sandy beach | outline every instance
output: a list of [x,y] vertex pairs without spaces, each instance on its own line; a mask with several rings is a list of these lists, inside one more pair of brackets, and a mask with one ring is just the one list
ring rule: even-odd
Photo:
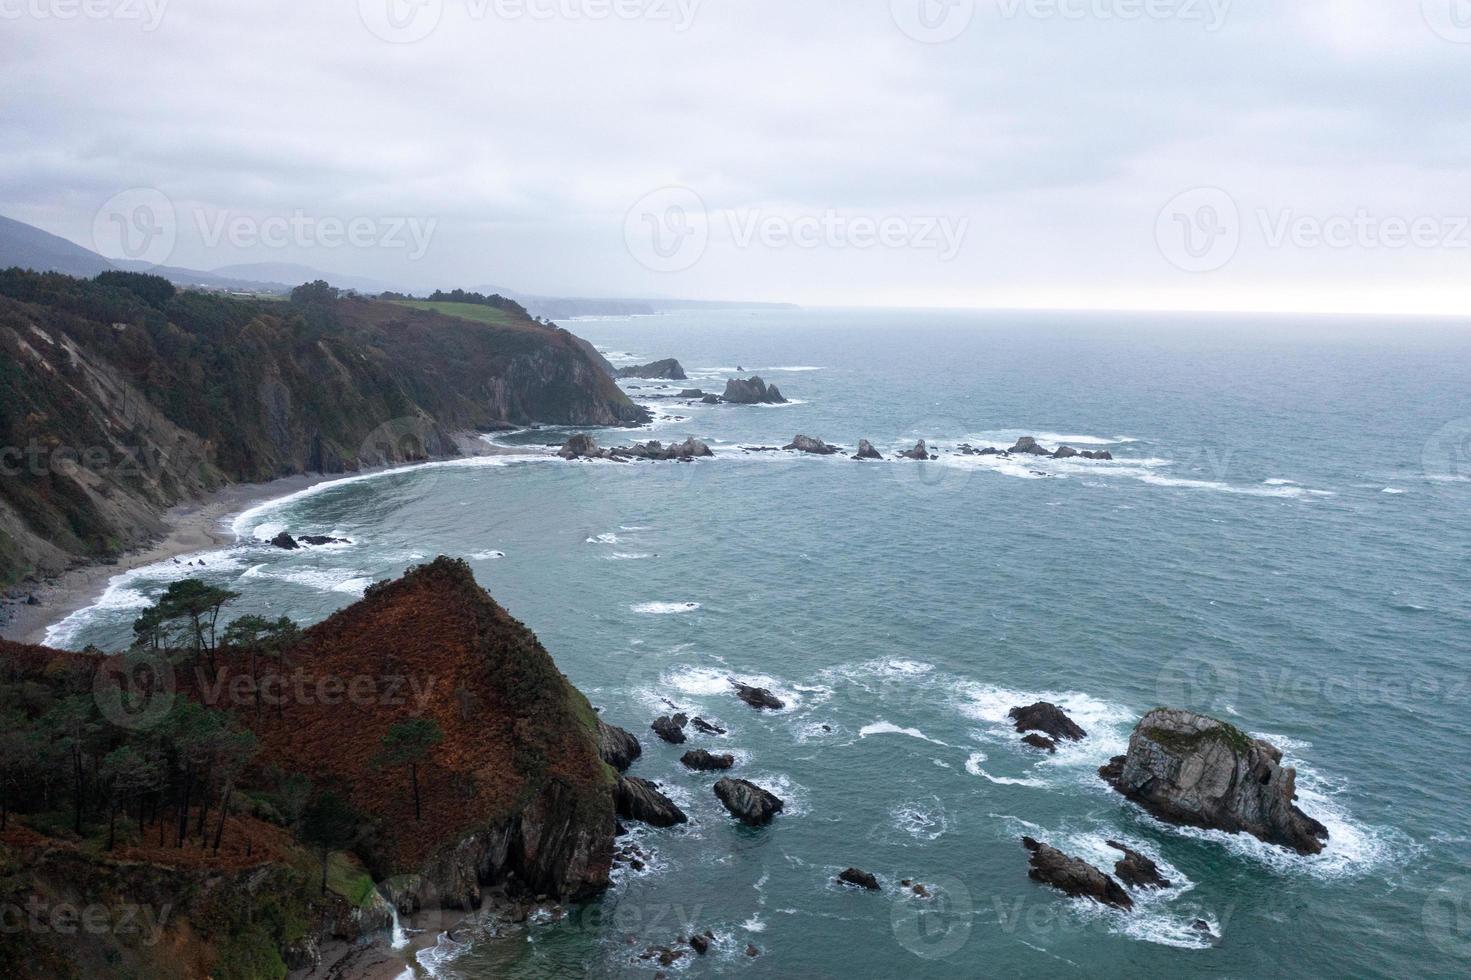
[[[47,581],[11,589],[12,601],[4,607],[5,619],[0,625],[0,638],[26,643],[42,644],[48,627],[98,600],[113,577],[136,568],[167,561],[177,556],[228,547],[237,540],[228,525],[235,516],[252,507],[317,485],[384,471],[380,469],[346,474],[309,474],[286,477],[260,484],[234,484],[198,500],[180,503],[162,516],[169,529],[163,538],[150,545],[122,554],[114,562],[81,565]],[[491,445],[472,432],[455,437],[464,456],[523,455],[528,451]],[[26,595],[34,595],[38,604],[32,605],[25,601]]]

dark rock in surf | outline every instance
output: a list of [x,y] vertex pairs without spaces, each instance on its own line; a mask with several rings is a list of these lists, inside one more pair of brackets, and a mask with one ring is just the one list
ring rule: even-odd
[[780,710],[785,707],[784,702],[765,689],[746,685],[732,679],[731,683],[736,689],[738,698],[757,710]]
[[709,930],[702,934],[692,934],[689,940],[689,944],[694,951],[699,955],[703,956],[707,953],[714,938],[713,932]]
[[882,454],[877,451],[867,439],[862,439],[859,443],[857,452],[852,458],[856,460],[879,460],[883,459]]
[[840,448],[826,443],[822,440],[799,434],[795,436],[792,442],[782,448],[787,451],[797,451],[817,455],[833,455],[841,452]]
[[715,725],[697,716],[691,720],[690,724],[704,734],[720,736],[727,734],[726,730]]
[[686,823],[688,819],[684,812],[666,796],[660,792],[656,784],[640,778],[619,775],[615,789],[615,802],[617,815],[626,819],[636,820],[658,827],[668,827]]
[[1171,882],[1160,873],[1156,862],[1144,855],[1116,841],[1108,840],[1106,845],[1122,852],[1126,856],[1115,864],[1114,869],[1116,876],[1126,885],[1144,888],[1170,888]]
[[714,755],[703,749],[688,751],[680,760],[683,765],[692,770],[699,771],[719,771],[731,769],[735,763],[735,757],[730,754]]
[[1131,735],[1128,752],[1100,769],[1100,775],[1122,794],[1166,822],[1250,835],[1308,856],[1322,852],[1329,835],[1328,828],[1296,807],[1295,769],[1281,766],[1282,752],[1267,741],[1253,738],[1229,723],[1187,711],[1162,708],[1147,713]]
[[708,445],[692,437],[682,442],[664,446],[660,441],[652,441],[627,447],[621,447],[608,451],[611,456],[666,461],[680,459],[709,458],[714,455]]
[[768,824],[784,807],[784,802],[773,794],[749,781],[725,778],[715,784],[714,793],[730,813],[742,823],[751,826],[762,826]]
[[662,740],[671,744],[682,744],[687,740],[683,729],[684,725],[669,716],[661,716],[652,723],[650,727]]
[[931,455],[926,444],[925,440],[920,440],[914,448],[900,453],[900,457],[905,459],[923,461],[927,461],[936,458]]
[[599,754],[603,761],[620,773],[626,771],[641,754],[641,747],[636,737],[626,730],[599,720],[598,725],[598,744]]
[[687,376],[681,364],[675,359],[670,358],[643,365],[626,367],[617,369],[616,376],[621,379],[631,378],[650,379],[686,380]]
[[318,535],[306,535],[297,539],[298,543],[311,546],[323,546],[335,544],[350,544],[351,542],[347,539]]
[[581,458],[602,458],[606,455],[596,444],[592,437],[586,434],[576,434],[567,439],[557,455],[565,459],[570,460]]
[[1111,461],[1115,458],[1107,451],[1085,451],[1081,453],[1082,457],[1090,460]]
[[881,887],[876,877],[872,874],[856,868],[848,868],[837,876],[836,880],[841,883],[872,891],[880,891]]
[[1008,451],[1013,454],[1022,454],[1042,456],[1051,455],[1048,451],[1037,444],[1035,438],[1029,436],[1019,437],[1017,443]]
[[1052,458],[1057,459],[1067,459],[1079,457],[1081,454],[1076,450],[1067,446],[1061,446],[1052,454]]
[[768,386],[758,375],[748,379],[729,379],[722,399],[727,403],[744,405],[759,404],[785,404],[787,400],[775,385]]
[[1104,905],[1126,911],[1133,909],[1133,901],[1124,889],[1111,877],[1089,864],[1029,837],[1023,837],[1023,845],[1031,853],[1029,877],[1036,882],[1053,887],[1072,897],[1086,897]]
[[1015,723],[1015,729],[1019,732],[1040,731],[1057,740],[1066,739],[1078,742],[1086,737],[1086,732],[1077,725],[1056,705],[1046,702],[1039,702],[1030,706],[1012,708],[1008,715]]
[[276,547],[285,550],[297,550],[300,546],[296,540],[286,531],[282,531],[272,539],[270,543]]
[[1033,733],[1024,736],[1022,742],[1028,745],[1054,754],[1057,750],[1057,743],[1053,738]]

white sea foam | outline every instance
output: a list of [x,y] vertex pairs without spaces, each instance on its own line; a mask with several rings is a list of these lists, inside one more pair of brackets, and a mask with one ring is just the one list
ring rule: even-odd
[[946,746],[944,742],[932,738],[915,728],[906,728],[881,720],[880,721],[867,725],[860,729],[859,734],[860,739],[883,734],[898,734],[932,743],[937,745]]
[[631,561],[652,559],[654,555],[647,553],[614,553],[603,557],[605,560],[616,561]]
[[937,795],[924,800],[913,801],[902,804],[895,809],[891,815],[894,828],[915,839],[925,841],[934,841],[944,835],[950,827],[950,820],[942,802]]
[[692,612],[701,608],[701,603],[689,601],[683,602],[653,601],[631,605],[631,610],[636,613],[651,615],[671,615]]
[[504,552],[496,550],[487,550],[474,553],[469,556],[473,561],[483,561],[501,559],[507,557]]
[[587,537],[584,543],[609,545],[619,543],[620,539],[615,533],[609,532]]
[[996,776],[985,770],[981,764],[988,759],[984,752],[975,751],[966,759],[965,770],[972,775],[982,777],[996,784],[1036,787],[1044,787],[1048,784],[1043,780],[1035,778],[1021,778]]
[[1381,491],[1383,494],[1394,495],[1402,495],[1407,493],[1408,491],[1400,488],[1390,487],[1386,487]]

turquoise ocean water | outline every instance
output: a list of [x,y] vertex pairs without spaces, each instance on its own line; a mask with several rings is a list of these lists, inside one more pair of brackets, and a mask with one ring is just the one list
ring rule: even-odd
[[[569,325],[623,364],[677,356],[697,387],[719,391],[738,366],[779,385],[793,403],[782,407],[694,406],[650,400],[661,416],[647,433],[597,433],[602,444],[699,436],[720,456],[693,464],[568,463],[544,455],[435,465],[327,485],[239,516],[240,544],[187,569],[172,563],[117,578],[100,604],[54,628],[53,643],[121,647],[137,610],[173,578],[193,572],[243,592],[237,607],[312,622],[353,601],[367,584],[444,553],[468,558],[482,584],[536,633],[607,719],[639,733],[646,752],[632,772],[659,781],[692,817],[686,828],[635,831],[652,860],[594,907],[501,938],[421,936],[419,961],[440,977],[653,976],[642,949],[708,927],[722,937],[708,957],[668,967],[671,976],[1464,976],[1471,968],[1471,338],[1462,325],[1318,318],[784,310],[579,321]],[[1143,712],[1161,703],[1208,711],[1275,742],[1298,769],[1303,808],[1330,826],[1328,851],[1306,859],[1242,838],[1163,826],[1111,793],[1095,775]],[[1067,899],[1027,881],[1023,833],[1111,867],[1110,838],[1151,854],[1177,885],[1121,915]],[[692,738],[690,745],[735,752],[738,774],[777,791],[788,807],[769,829],[742,829],[725,816],[705,775],[687,773],[646,728],[668,701],[730,729],[725,739]],[[1062,704],[1091,737],[1048,758],[1020,745],[1005,712],[1043,697]],[[851,448],[866,437],[887,454],[926,438],[941,461],[871,463],[742,452],[740,446],[782,446],[800,431]],[[1114,452],[1113,463],[985,460],[949,456],[958,443],[1007,446],[1020,435]],[[850,893],[831,882],[848,865],[927,884],[935,899]],[[761,716],[732,697],[728,676],[771,687],[789,707]],[[351,538],[352,544],[288,553],[264,544],[279,529]],[[563,429],[497,437],[535,451],[566,436]],[[659,382],[631,381],[636,400],[660,393]]]

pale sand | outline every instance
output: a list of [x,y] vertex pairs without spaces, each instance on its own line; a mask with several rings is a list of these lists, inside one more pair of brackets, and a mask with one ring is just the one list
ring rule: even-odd
[[[164,562],[181,555],[218,549],[233,544],[236,539],[229,526],[235,516],[252,507],[321,484],[363,475],[360,473],[325,475],[316,474],[287,477],[261,484],[232,485],[196,501],[181,503],[170,510],[162,517],[169,530],[162,540],[118,557],[115,564],[98,563],[79,566],[39,585],[17,587],[12,594],[33,594],[40,604],[17,603],[5,607],[9,615],[0,626],[0,638],[26,643],[42,644],[48,627],[97,601],[115,575],[144,566]],[[508,450],[485,442],[472,434],[462,434],[456,437],[465,456],[525,455],[543,452],[535,449]]]

